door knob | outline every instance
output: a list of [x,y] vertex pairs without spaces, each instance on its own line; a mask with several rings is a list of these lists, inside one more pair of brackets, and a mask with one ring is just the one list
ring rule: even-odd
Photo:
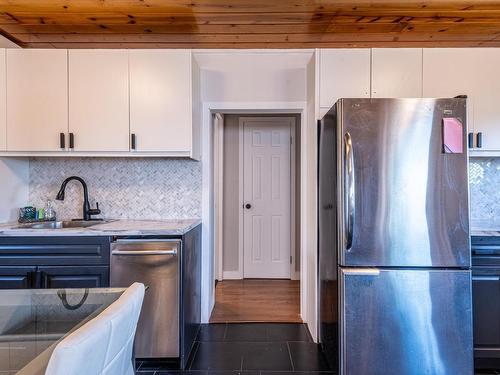
[[251,208],[251,204],[247,203],[245,206],[246,209],[250,209]]

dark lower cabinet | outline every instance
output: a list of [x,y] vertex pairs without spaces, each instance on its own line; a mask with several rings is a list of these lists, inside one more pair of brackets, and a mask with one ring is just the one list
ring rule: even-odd
[[474,351],[477,368],[495,368],[500,366],[500,267],[473,267],[473,307],[474,329]]
[[88,266],[84,267],[64,266],[56,266],[52,267],[38,267],[38,271],[40,274],[41,288],[84,288],[109,287],[109,268],[106,266]]
[[24,289],[33,287],[35,282],[36,267],[17,267],[13,266],[3,267],[0,266],[0,289]]
[[500,237],[490,236],[473,236],[471,240],[472,260],[472,281],[474,336],[474,353],[475,367],[478,369],[485,369],[500,368]]
[[109,287],[109,269],[110,237],[93,236],[73,237],[0,237],[0,289],[51,288],[86,288]]

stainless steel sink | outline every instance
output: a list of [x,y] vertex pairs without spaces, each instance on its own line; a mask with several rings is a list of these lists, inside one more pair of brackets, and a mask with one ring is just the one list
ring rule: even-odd
[[54,229],[75,228],[85,228],[101,224],[109,223],[111,221],[89,221],[77,220],[75,221],[56,221],[36,223],[25,224],[15,227],[15,229]]

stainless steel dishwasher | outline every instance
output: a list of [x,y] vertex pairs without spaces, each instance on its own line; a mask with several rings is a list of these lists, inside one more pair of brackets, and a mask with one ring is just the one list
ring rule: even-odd
[[111,258],[110,281],[112,287],[128,287],[134,282],[141,282],[148,287],[145,297],[138,325],[135,342],[135,357],[140,358],[174,358],[179,357],[180,345],[179,324],[180,302],[180,278],[179,255],[181,248],[181,240],[171,239],[116,239],[111,246]]

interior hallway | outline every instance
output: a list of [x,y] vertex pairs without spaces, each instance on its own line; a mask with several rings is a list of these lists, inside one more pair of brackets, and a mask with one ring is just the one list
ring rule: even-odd
[[255,279],[246,279],[242,280],[225,280],[218,283],[216,289],[215,306],[210,321],[212,323],[260,322],[278,322],[301,323],[300,312],[300,292],[298,280]]

